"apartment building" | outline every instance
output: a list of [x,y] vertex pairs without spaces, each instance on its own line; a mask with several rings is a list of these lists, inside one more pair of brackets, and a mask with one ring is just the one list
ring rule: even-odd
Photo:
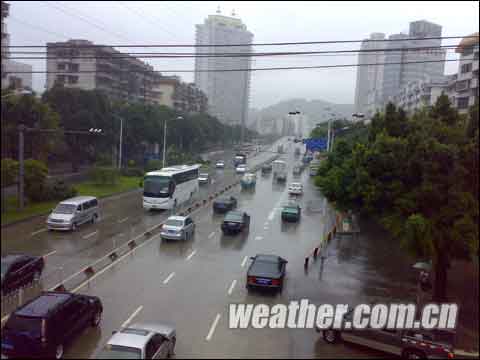
[[479,76],[479,33],[477,32],[470,35],[472,37],[464,37],[456,48],[456,53],[460,54],[459,65],[455,87],[455,104],[461,114],[467,112],[470,106],[474,105],[477,100],[478,102],[479,92],[478,82]]
[[208,110],[208,100],[206,95],[192,83],[188,83],[182,82],[178,76],[173,76],[169,77],[161,77],[154,88],[159,94],[159,95],[155,102],[160,105],[164,105],[184,114],[195,113],[206,113]]
[[65,42],[47,43],[47,76],[46,89],[51,89],[54,85],[89,90],[99,90],[103,92],[113,100],[120,100],[133,102],[140,101],[148,103],[155,103],[160,95],[155,86],[161,78],[160,74],[155,72],[152,66],[132,56],[120,52],[109,46],[96,45],[87,40],[77,40],[73,39]]

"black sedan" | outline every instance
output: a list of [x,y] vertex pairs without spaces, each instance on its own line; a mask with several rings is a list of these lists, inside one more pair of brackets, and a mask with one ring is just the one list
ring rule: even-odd
[[34,281],[39,280],[44,267],[44,262],[43,257],[34,256],[17,254],[18,255],[8,255],[1,258],[1,289],[2,295],[4,295]]
[[229,211],[226,215],[222,224],[221,227],[223,234],[235,234],[240,232],[249,230],[250,222],[250,216],[246,212],[240,211]]
[[267,174],[271,172],[272,170],[272,164],[270,163],[266,164],[264,164],[261,169],[262,174]]
[[282,292],[285,277],[287,260],[275,255],[256,255],[255,257],[251,257],[252,262],[247,272],[247,281],[246,285],[248,291],[254,288],[258,288],[277,289]]
[[237,199],[232,196],[228,197],[219,198],[213,202],[213,209],[215,213],[225,213],[232,210],[237,207]]

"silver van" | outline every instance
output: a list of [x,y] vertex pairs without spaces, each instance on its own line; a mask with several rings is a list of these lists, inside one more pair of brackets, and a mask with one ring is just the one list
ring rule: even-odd
[[80,196],[61,201],[47,218],[47,226],[48,230],[70,230],[75,231],[79,225],[89,222],[94,223],[99,219],[99,207],[97,198],[89,196]]

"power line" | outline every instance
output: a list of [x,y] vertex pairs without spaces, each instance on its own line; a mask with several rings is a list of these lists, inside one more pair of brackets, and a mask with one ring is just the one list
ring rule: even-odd
[[[322,54],[363,53],[372,53],[371,49],[365,49],[361,50],[340,50],[318,51],[286,52],[278,52],[246,53],[159,53],[155,52],[151,53],[140,53],[136,52],[132,53],[123,53],[103,55],[88,55],[70,56],[54,55],[48,56],[48,52],[32,52],[34,54],[47,54],[47,56],[31,57],[9,57],[13,59],[54,59],[58,58],[79,59],[115,59],[130,58],[134,56],[138,58],[182,58],[223,57],[256,57],[267,56],[265,57],[278,56],[307,55]],[[382,52],[375,51],[375,53],[394,52],[398,52],[402,53],[407,52],[418,52],[425,51],[425,54],[432,54],[429,52],[434,52],[438,55],[443,53],[440,50],[453,49],[457,46],[447,45],[448,46],[398,48],[386,49],[386,51]],[[24,54],[29,54],[30,52],[18,52]],[[16,53],[14,50],[11,54]]]
[[[128,44],[106,45],[84,44],[86,45],[59,45],[56,47],[75,48],[93,48],[112,47],[123,48],[121,47],[132,48],[140,47],[147,48],[157,47],[161,48],[178,47],[191,47],[195,48],[202,47],[237,47],[260,46],[276,46],[299,45],[339,44],[366,42],[389,42],[414,40],[418,41],[435,40],[461,39],[468,38],[479,38],[479,36],[473,35],[466,35],[464,36],[434,37],[415,38],[393,39],[375,40],[371,39],[357,40],[342,40],[320,41],[292,42],[265,43],[223,44],[192,44],[188,45],[184,44]],[[22,48],[43,48],[47,45],[20,45],[16,46],[11,46],[9,47]],[[380,52],[383,49],[373,49]]]
[[430,60],[422,61],[400,62],[376,63],[352,64],[325,65],[311,66],[276,67],[241,69],[228,69],[206,70],[133,70],[127,70],[107,71],[103,70],[83,71],[82,70],[73,72],[63,71],[10,71],[7,73],[18,74],[55,74],[72,75],[79,74],[106,73],[104,74],[113,73],[122,73],[126,72],[135,73],[141,73],[145,74],[150,73],[183,73],[206,72],[246,72],[261,71],[284,70],[316,69],[341,68],[367,66],[380,66],[397,65],[420,64],[430,63],[453,62],[459,61],[455,59],[446,59],[444,60]]
[[[18,19],[13,16],[9,15],[9,21],[10,19],[12,20],[19,23],[32,28],[36,30],[40,30],[41,31],[52,35],[59,36],[62,38],[67,38],[69,37],[64,34],[62,34],[52,31],[48,30],[40,26],[31,24],[22,20]],[[4,48],[11,47],[9,46],[3,45],[0,47]]]
[[[122,35],[117,34],[110,31],[102,26],[95,23],[83,16],[81,16],[75,13],[72,13],[59,6],[54,4],[47,1],[40,1],[42,2],[48,6],[52,7],[63,13],[68,15],[69,16],[76,18],[90,25],[95,27],[100,30],[123,40],[127,39]],[[129,39],[126,40],[130,41]]]

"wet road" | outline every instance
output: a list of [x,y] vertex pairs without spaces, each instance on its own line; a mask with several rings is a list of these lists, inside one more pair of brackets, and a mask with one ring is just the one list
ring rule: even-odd
[[[247,211],[251,216],[250,233],[227,237],[221,235],[220,226],[223,217],[212,214],[211,206],[196,210],[192,216],[197,225],[194,238],[187,242],[162,242],[158,237],[154,237],[121,260],[76,288],[76,292],[100,296],[104,306],[103,321],[100,329],[89,329],[67,349],[66,358],[91,357],[126,320],[136,313],[133,321],[152,321],[173,324],[177,330],[176,358],[196,357],[207,358],[286,357],[290,358],[313,357],[323,358],[340,357],[348,358],[385,357],[381,353],[348,344],[328,345],[311,329],[257,329],[233,330],[228,328],[228,307],[230,303],[277,304],[307,298],[312,303],[356,303],[381,298],[393,281],[399,289],[409,284],[408,278],[397,269],[405,265],[398,256],[386,261],[385,257],[397,250],[365,238],[337,237],[328,246],[325,259],[314,261],[306,272],[303,266],[304,258],[317,245],[324,234],[330,229],[336,217],[305,171],[300,180],[304,185],[304,195],[298,199],[303,209],[301,223],[284,225],[280,219],[280,206],[288,199],[287,186],[272,184],[272,176],[263,177],[258,173],[256,188],[252,191],[240,191],[238,187],[231,191],[239,200],[238,208]],[[282,294],[246,293],[245,276],[249,263],[248,258],[259,253],[268,253],[282,256],[288,260],[286,281]],[[140,213],[125,225],[111,223],[110,229],[136,226],[135,220],[146,225],[160,221],[160,215]],[[291,172],[294,161],[292,148],[285,157],[289,162],[289,182],[293,180]],[[126,208],[124,216],[131,216],[132,208]],[[49,262],[55,254],[48,257]]]
[[[145,212],[142,206],[141,193],[140,188],[138,192],[131,192],[100,201],[100,219],[95,225],[87,224],[80,226],[77,232],[48,232],[45,227],[45,217],[38,218],[2,229],[1,255],[12,253],[25,253],[45,257],[46,263],[42,281],[42,288],[48,289],[77,274],[80,270],[106,255],[114,249],[142,234],[153,226],[162,222],[171,214],[167,211],[159,212]],[[207,198],[209,194],[219,190],[234,181],[236,177],[231,162],[234,151],[217,152],[209,157],[212,163],[209,171],[213,182],[207,186],[201,186],[193,201]],[[265,147],[266,152],[253,153],[249,156],[248,163],[251,167],[274,156],[270,150],[275,148],[275,144],[271,147]],[[16,299],[2,302],[2,316],[11,309],[11,302],[18,304]],[[215,161],[223,158],[228,166],[223,170],[215,170]]]

